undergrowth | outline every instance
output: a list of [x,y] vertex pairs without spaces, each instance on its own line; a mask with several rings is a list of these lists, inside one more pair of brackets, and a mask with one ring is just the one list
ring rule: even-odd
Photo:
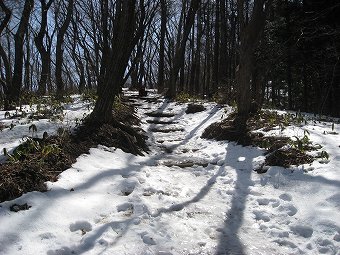
[[123,151],[137,155],[141,155],[148,150],[146,143],[146,137],[143,130],[138,127],[140,122],[133,107],[116,100],[114,107],[114,116],[115,122],[103,124],[97,123],[87,123],[85,119],[80,121],[76,129],[71,134],[70,130],[60,127],[55,135],[49,136],[45,131],[42,138],[37,138],[35,124],[29,125],[29,132],[31,132],[32,136],[24,138],[21,144],[10,153],[4,148],[4,154],[7,160],[0,165],[0,202],[16,198],[29,191],[47,191],[46,181],[56,181],[59,174],[70,167],[75,162],[77,157],[82,154],[87,153],[91,147],[95,147],[99,144],[109,147],[114,147],[122,149]]
[[[290,125],[302,126],[307,123],[301,114],[278,114],[277,112],[265,110],[251,115],[247,122],[247,126],[245,131],[241,131],[236,127],[234,121],[237,116],[236,112],[232,113],[226,118],[220,122],[214,123],[205,129],[202,135],[202,138],[221,140],[229,140],[245,146],[250,145],[259,147],[267,150],[265,164],[255,171],[262,173],[265,165],[270,165],[281,166],[287,168],[293,165],[307,164],[312,163],[315,158],[307,153],[309,152],[321,149],[321,145],[315,144],[311,141],[309,132],[306,129],[303,136],[295,136],[291,138],[283,136],[266,136],[261,132],[267,132],[273,129],[279,129],[281,134]],[[319,157],[325,158],[329,156],[325,150]]]

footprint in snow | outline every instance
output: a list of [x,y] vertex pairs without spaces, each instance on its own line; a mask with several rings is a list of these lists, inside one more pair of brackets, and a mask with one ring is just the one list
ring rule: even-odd
[[289,232],[287,231],[283,231],[279,229],[277,229],[273,228],[275,229],[270,229],[269,232],[270,235],[275,238],[289,238]]
[[284,213],[285,213],[290,216],[294,216],[297,212],[298,211],[296,207],[293,205],[287,204],[289,205],[281,205],[278,207],[279,211],[283,212]]
[[76,254],[75,251],[70,249],[71,248],[66,247],[62,247],[62,248],[55,250],[53,250],[47,251],[47,255],[65,255]]
[[253,211],[254,216],[255,214],[255,219],[257,220],[261,220],[265,222],[269,222],[270,221],[270,217],[269,216],[266,212],[262,211]]
[[55,235],[49,232],[45,232],[47,233],[43,233],[38,236],[42,239],[40,240],[45,240],[52,239],[56,237]]
[[136,186],[137,182],[138,181],[134,180],[127,179],[123,181],[122,182],[120,185],[120,190],[122,195],[125,196],[129,196],[134,190]]
[[153,237],[148,234],[149,233],[143,232],[141,235],[141,237],[144,243],[150,245],[156,245],[156,243]]
[[279,196],[279,197],[281,200],[288,201],[292,201],[292,196],[291,195],[287,193],[284,193]]
[[301,236],[305,238],[308,238],[312,236],[313,232],[313,228],[312,228],[308,226],[300,225],[296,225],[294,226],[290,226],[290,228],[295,235]]
[[317,248],[319,253],[322,254],[338,254],[337,251],[337,249],[333,243],[333,242],[328,239],[320,238],[318,238],[315,243],[316,243]]
[[292,242],[285,239],[278,239],[273,241],[275,242],[281,246],[285,246],[293,249],[298,247],[297,246],[297,245]]
[[259,198],[257,199],[256,200],[258,204],[258,205],[263,206],[265,206],[271,204],[272,207],[275,208],[279,206],[280,205],[280,201],[275,199]]
[[131,214],[133,213],[133,204],[129,203],[124,203],[122,204],[117,206],[117,211],[120,212],[125,212]]
[[269,199],[264,198],[261,198],[257,199],[258,204],[261,205],[268,205],[270,201]]
[[85,232],[89,232],[92,231],[92,226],[89,222],[85,221],[77,221],[77,222],[70,224],[69,228],[71,232],[75,232],[79,230],[81,230],[81,231],[83,235],[87,233]]
[[334,241],[339,242],[340,242],[340,233],[339,233],[335,234],[335,235],[333,239]]

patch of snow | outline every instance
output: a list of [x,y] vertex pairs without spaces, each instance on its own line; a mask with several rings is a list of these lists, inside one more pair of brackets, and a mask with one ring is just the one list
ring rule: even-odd
[[[263,174],[257,174],[254,170],[264,163],[264,151],[254,147],[243,147],[232,143],[201,139],[202,131],[212,123],[218,121],[230,113],[231,108],[222,108],[210,103],[204,103],[205,111],[190,115],[185,114],[186,105],[163,100],[151,91],[147,97],[156,100],[150,101],[136,100],[144,105],[137,110],[142,120],[142,128],[148,132],[151,152],[144,157],[130,155],[119,149],[109,149],[102,146],[90,149],[89,154],[81,155],[72,167],[61,174],[58,182],[48,182],[48,193],[30,192],[17,199],[0,203],[0,254],[141,254],[177,255],[185,254],[340,254],[340,176],[339,172],[340,158],[339,153],[340,135],[330,134],[331,124],[310,121],[302,127],[290,126],[283,130],[278,129],[265,133],[273,135],[303,136],[306,129],[312,141],[320,144],[329,155],[328,164],[315,161],[311,164],[288,169],[272,166]],[[45,131],[52,134],[60,126],[75,126],[75,118],[82,118],[83,114],[88,112],[88,106],[80,101],[79,95],[74,104],[66,106],[64,122],[36,121],[39,137]],[[13,121],[17,124],[12,130],[4,128],[0,137],[0,150],[13,148],[19,144],[22,137],[29,134],[25,120],[8,120],[4,118],[4,112],[0,112],[0,120],[9,124]],[[153,128],[163,126],[146,122],[145,112],[177,112],[173,117],[157,119],[175,122],[176,127],[183,128],[185,132],[155,133],[150,132]],[[185,160],[203,163],[202,165],[166,166],[164,162]],[[31,209],[15,213],[8,210],[14,203],[31,205]],[[334,124],[334,131],[340,133],[340,124]],[[125,92],[136,96],[139,92]]]

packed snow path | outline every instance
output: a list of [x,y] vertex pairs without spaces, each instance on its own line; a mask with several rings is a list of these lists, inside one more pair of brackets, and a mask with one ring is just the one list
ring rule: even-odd
[[[15,200],[0,204],[0,254],[141,254],[157,254],[161,255],[192,254],[340,254],[340,197],[339,156],[335,153],[327,166],[316,163],[307,169],[298,168],[293,172],[276,167],[271,167],[266,174],[259,175],[252,170],[263,161],[262,150],[255,148],[238,146],[233,143],[209,141],[199,138],[207,126],[228,114],[225,110],[210,104],[205,104],[206,110],[200,113],[186,114],[184,105],[152,98],[132,99],[139,106],[139,114],[144,122],[142,126],[149,136],[150,153],[144,157],[127,154],[118,149],[99,146],[90,150],[90,154],[80,156],[72,168],[62,173],[58,182],[48,184],[50,191],[45,193],[31,192]],[[13,203],[30,205],[31,209],[15,213],[8,210]],[[322,137],[332,145],[327,149],[337,151],[339,137]],[[305,174],[303,170],[312,172]]]

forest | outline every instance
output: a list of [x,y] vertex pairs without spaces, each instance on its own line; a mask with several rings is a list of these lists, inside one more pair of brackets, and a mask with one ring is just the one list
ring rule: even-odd
[[65,95],[90,91],[98,95],[98,101],[93,116],[105,122],[104,111],[109,112],[114,99],[125,85],[134,90],[142,86],[156,89],[170,98],[183,94],[217,100],[221,102],[238,105],[240,112],[248,113],[262,107],[309,112],[339,117],[340,80],[339,53],[339,5],[338,1],[259,0],[173,1],[114,1],[60,0],[22,1],[1,1],[0,82],[1,108],[8,110],[22,103],[30,96],[52,95],[62,99]]
[[340,248],[340,153],[340,2],[335,0],[0,0],[0,255],[42,254],[53,255],[89,254],[166,255],[208,255],[319,254],[338,255]]

